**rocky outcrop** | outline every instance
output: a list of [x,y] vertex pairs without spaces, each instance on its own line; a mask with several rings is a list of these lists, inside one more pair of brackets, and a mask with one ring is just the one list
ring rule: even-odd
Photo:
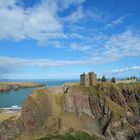
[[9,119],[9,120],[4,121],[0,123],[0,140],[9,140],[14,138],[21,133],[24,129],[24,127],[22,121],[18,119],[14,120],[13,119]]
[[94,116],[92,114],[89,102],[89,98],[88,95],[76,94],[66,94],[64,97],[64,105],[63,109],[64,107],[64,112],[73,112],[80,116],[81,115],[84,113],[88,115],[88,116],[92,116],[94,119]]
[[116,140],[137,140],[139,136],[140,128],[140,84],[138,83],[124,84],[104,83],[100,83],[90,87],[86,87],[78,85],[72,85],[63,87],[59,87],[44,89],[38,89],[33,92],[32,95],[28,96],[23,103],[21,114],[21,118],[16,127],[8,127],[8,134],[3,131],[7,126],[1,123],[0,132],[0,139],[7,140],[13,137],[16,140],[27,140],[38,139],[45,136],[56,132],[62,134],[67,133],[70,129],[77,130],[81,130],[86,132],[92,135],[97,135],[99,139]]
[[38,87],[42,87],[46,85],[42,84],[38,84],[30,82],[0,82],[0,92],[8,91],[12,89],[17,90],[21,88],[25,88]]
[[23,103],[22,113],[21,114],[22,120],[24,124],[25,129],[30,130],[37,128],[43,125],[43,124],[47,119],[50,115],[51,117],[52,109],[52,94],[47,91],[48,90],[43,89],[39,89],[35,91],[34,91],[32,96],[28,96]]

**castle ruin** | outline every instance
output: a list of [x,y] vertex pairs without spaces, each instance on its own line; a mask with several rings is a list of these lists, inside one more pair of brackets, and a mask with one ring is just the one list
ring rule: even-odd
[[[101,81],[97,80],[97,77],[95,73],[94,72],[90,72],[87,74],[84,73],[80,75],[80,85],[87,86],[87,87],[92,86],[97,84],[95,83],[101,83]],[[137,77],[135,76],[130,76],[132,77],[122,80],[115,80],[116,85],[118,83],[132,83],[137,82]],[[112,82],[109,80],[105,81],[108,82]]]
[[80,85],[88,86],[92,86],[96,84],[97,82],[97,77],[95,73],[94,72],[90,72],[87,74],[84,73],[80,75]]
[[131,76],[131,77],[124,80],[116,80],[115,84],[116,83],[133,83],[137,82],[137,77],[135,76]]

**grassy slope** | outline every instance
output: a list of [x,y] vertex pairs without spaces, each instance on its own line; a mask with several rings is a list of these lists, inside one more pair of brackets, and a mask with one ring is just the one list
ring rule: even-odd
[[100,139],[96,136],[92,136],[85,132],[79,131],[74,131],[76,132],[72,131],[70,131],[65,134],[66,135],[60,134],[51,134],[43,138],[39,139],[40,140],[98,140]]

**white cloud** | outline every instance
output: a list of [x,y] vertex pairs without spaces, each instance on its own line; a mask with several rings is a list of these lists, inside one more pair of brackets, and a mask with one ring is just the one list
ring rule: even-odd
[[[58,15],[58,11],[60,10],[59,6],[61,5],[63,10],[70,7],[71,5],[75,5],[77,8],[77,10],[68,16],[65,17],[67,22],[75,23],[86,17],[91,17],[96,20],[102,20],[102,14],[95,14],[101,12],[97,11],[99,12],[84,11],[81,4],[86,0],[51,0],[53,1],[44,0],[38,5],[26,9],[20,6],[16,5],[16,0],[1,0],[0,7],[0,39],[9,39],[20,40],[24,39],[29,38],[36,40],[40,42],[45,41],[51,42],[45,44],[62,49],[64,45],[69,47],[69,49],[75,51],[88,53],[87,60],[75,61],[58,60],[58,61],[47,60],[37,59],[37,62],[31,59],[30,60],[22,59],[16,59],[14,58],[10,60],[13,65],[16,61],[22,64],[22,65],[26,64],[36,65],[38,66],[40,65],[53,66],[69,64],[89,64],[104,63],[109,61],[113,61],[129,56],[140,56],[140,35],[134,31],[129,29],[124,32],[116,34],[108,35],[108,36],[100,32],[95,32],[90,29],[92,28],[86,29],[81,26],[77,26],[74,24],[77,30],[78,27],[83,31],[79,32],[69,33],[65,34],[63,31],[64,26],[65,26],[61,19]],[[126,16],[122,16],[117,19],[110,24],[112,27],[122,23]],[[81,39],[81,43],[73,43],[69,44],[71,38]],[[67,42],[55,41],[53,39],[68,39]],[[52,43],[50,40],[52,39]],[[75,27],[70,27],[73,28]]]
[[129,71],[136,71],[134,70],[139,71],[140,69],[140,65],[136,65],[138,66],[127,67],[118,69],[115,69],[108,72],[111,73],[117,73],[115,74],[123,73]]
[[78,7],[76,11],[75,11],[70,15],[65,18],[66,21],[69,22],[74,23],[79,21],[85,17],[85,15],[83,11],[83,8],[82,7]]
[[[87,0],[52,0],[50,1],[46,0],[42,0],[38,3],[35,5],[25,8],[22,3],[20,5],[18,0],[1,0],[0,7],[0,40],[5,39],[19,40],[28,39],[33,39],[38,41],[39,42],[45,42],[49,40],[50,39],[57,39],[59,38],[64,40],[67,39],[67,35],[64,33],[64,29],[68,27],[69,29],[70,30],[74,29],[75,25],[76,29],[81,28],[79,25],[76,27],[76,23],[84,19],[93,19],[97,21],[98,20],[102,19],[102,14],[97,10],[90,11],[92,10],[87,10],[83,9],[82,4]],[[70,6],[73,6],[76,11],[67,15],[68,16],[61,17],[61,12],[65,12],[66,9],[70,8]],[[73,23],[71,28],[67,26],[67,25],[69,23]],[[84,31],[88,29],[84,28],[83,28]],[[82,36],[83,35],[79,36],[81,38]]]
[[[80,42],[74,40],[72,43],[67,42],[63,45],[70,47],[65,48],[68,50],[80,52],[85,53],[88,59],[94,59],[96,56],[96,60],[98,57],[99,63],[104,63],[112,61],[115,61],[125,57],[140,56],[140,35],[137,31],[130,29],[127,30],[121,33],[115,34],[110,35],[110,36],[103,33],[102,32],[91,34],[84,36],[77,33],[73,33],[69,35],[66,36],[68,36],[68,40],[69,38],[76,39],[80,39]],[[70,42],[71,40],[71,39],[69,40]],[[62,47],[62,42],[61,45]]]
[[82,39],[86,39],[86,36],[83,35],[78,33],[73,33],[69,34],[70,39],[71,38]]
[[38,41],[47,40],[51,38],[65,38],[65,36],[63,32],[63,25],[62,25],[60,20],[58,20],[56,11],[57,12],[56,8],[53,3],[47,3],[43,2],[39,5],[37,5],[31,8],[25,9],[17,5],[16,4],[15,0],[6,1],[2,0],[2,2],[0,5],[1,9],[0,10],[0,39],[8,39],[21,40],[27,38],[29,38],[34,39]]
[[[55,67],[73,65],[92,65],[106,63],[111,61],[115,61],[125,57],[138,56],[140,56],[140,34],[139,34],[133,30],[131,30],[129,29],[122,33],[118,34],[114,34],[104,40],[104,46],[100,48],[101,47],[97,48],[93,47],[93,44],[87,44],[87,42],[83,43],[72,43],[70,46],[70,47],[73,51],[77,51],[87,53],[85,59],[70,60],[64,59],[60,60],[42,59],[27,59],[2,56],[0,58],[0,73],[2,73],[4,71],[8,72],[14,68],[16,69],[33,66],[34,67],[40,67],[44,68],[49,67]],[[130,70],[139,70],[140,68],[140,66],[135,66],[131,68],[126,68],[114,70],[112,72],[116,73],[123,72]],[[53,42],[59,45],[60,42]],[[96,42],[97,43],[101,41],[97,39]],[[102,33],[101,36],[103,36]]]
[[[116,61],[126,57],[140,56],[140,35],[137,31],[129,29],[121,33],[115,34],[110,35],[112,36],[108,36],[102,33],[97,34],[88,36],[84,37],[80,43],[72,43],[70,44],[70,48],[74,51],[84,52],[88,57],[89,60],[94,59],[98,60],[97,63],[106,63],[112,61]],[[94,61],[93,62],[94,64]]]
[[104,55],[110,57],[111,59],[115,58],[113,59],[118,59],[123,57],[132,56],[139,56],[140,54],[140,34],[139,34],[136,32],[132,30],[128,30],[120,34],[113,34],[105,43],[104,47],[106,50],[104,53]]
[[55,67],[65,66],[74,65],[82,65],[93,64],[97,64],[98,58],[87,59],[81,60],[67,60],[69,59],[62,60],[58,60],[42,59],[27,59],[14,57],[0,56],[0,75],[4,73],[6,73],[4,74],[11,72],[9,73],[13,73],[14,70],[22,69],[27,67],[30,68],[28,67],[33,67],[38,68],[38,67],[42,68]]
[[1,8],[4,7],[14,6],[16,2],[16,0],[1,0],[0,5]]
[[62,8],[62,9],[66,9],[70,7],[68,6],[74,5],[78,5],[79,6],[85,2],[87,0],[58,0],[58,1],[60,4]]
[[91,49],[92,51],[92,45],[84,44],[71,43],[70,46],[71,49],[76,51],[85,52],[86,53],[90,51]]
[[42,59],[27,59],[19,58],[11,57],[1,56],[0,59],[0,67],[1,67],[5,68],[4,67],[8,68],[12,67],[10,68],[17,67],[32,66],[42,67],[46,67],[61,66],[69,65],[78,64],[83,64],[86,62],[80,61],[76,60],[78,61],[64,60],[58,60]]
[[[79,22],[80,24],[80,21],[84,21],[86,22],[90,20],[90,22],[92,21],[96,22],[94,21],[98,22],[96,21],[100,22],[104,22],[106,19],[105,20],[105,15],[100,11],[98,9],[90,10],[92,9],[86,10],[80,5],[81,6],[77,7],[77,9],[69,15],[61,19],[65,20],[63,21],[70,23],[68,22],[75,24],[73,23],[77,23]],[[86,30],[84,27],[84,31]]]
[[77,20],[81,19],[83,16],[83,10],[80,6],[86,1],[84,0],[53,0],[49,1],[47,0],[43,0],[32,7],[27,8],[23,8],[23,3],[22,6],[18,4],[18,0],[1,0],[0,5],[0,40],[3,39],[21,40],[29,38],[36,40],[40,42],[48,40],[57,38],[66,39],[66,36],[63,31],[64,24],[62,21],[62,19],[58,13],[63,11],[73,5],[76,7],[79,7],[76,12],[69,16],[69,20],[71,20],[71,22],[76,22],[76,18],[78,18]]
[[[45,69],[43,68],[54,67],[66,66],[73,65],[90,65],[102,63],[103,61],[101,57],[96,57],[88,59],[82,60],[69,60],[69,58],[68,58],[65,60],[59,60],[41,59],[27,59],[12,57],[0,56],[0,76],[1,76],[12,73],[21,71],[27,67],[27,68],[32,67],[38,68],[39,67]],[[136,66],[121,68],[116,69],[107,71],[101,71],[100,73],[104,74],[105,75],[112,76],[110,75],[124,74],[126,72],[130,72],[132,73],[134,71],[140,71],[140,65],[136,65]]]
[[94,21],[96,21],[104,23],[106,20],[106,14],[100,11],[99,9],[95,8],[95,9],[91,11],[92,10],[87,10],[86,15]]
[[125,16],[121,16],[114,20],[110,23],[108,23],[105,27],[106,29],[110,28],[114,28],[116,26],[121,24],[122,22],[123,24],[124,19],[129,15],[123,15]]

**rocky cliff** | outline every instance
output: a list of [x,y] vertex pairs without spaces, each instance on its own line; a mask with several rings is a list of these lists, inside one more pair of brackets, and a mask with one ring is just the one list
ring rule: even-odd
[[20,118],[12,119],[5,120],[1,122],[0,127],[0,140],[7,140],[11,139],[16,140],[25,140],[50,139],[50,134],[53,139],[57,139],[56,135],[62,139],[66,138],[65,134],[72,130],[72,137],[74,133],[77,137],[77,131],[79,132],[78,135],[80,138],[79,134],[83,135],[83,132],[91,136],[93,136],[88,139],[99,140],[138,140],[140,132],[140,83],[119,84],[107,83],[99,83],[94,86],[90,87],[86,87],[78,85],[68,85],[68,84],[63,87],[56,87],[45,89],[37,89],[33,91],[32,95],[28,96],[23,103],[21,114]]

